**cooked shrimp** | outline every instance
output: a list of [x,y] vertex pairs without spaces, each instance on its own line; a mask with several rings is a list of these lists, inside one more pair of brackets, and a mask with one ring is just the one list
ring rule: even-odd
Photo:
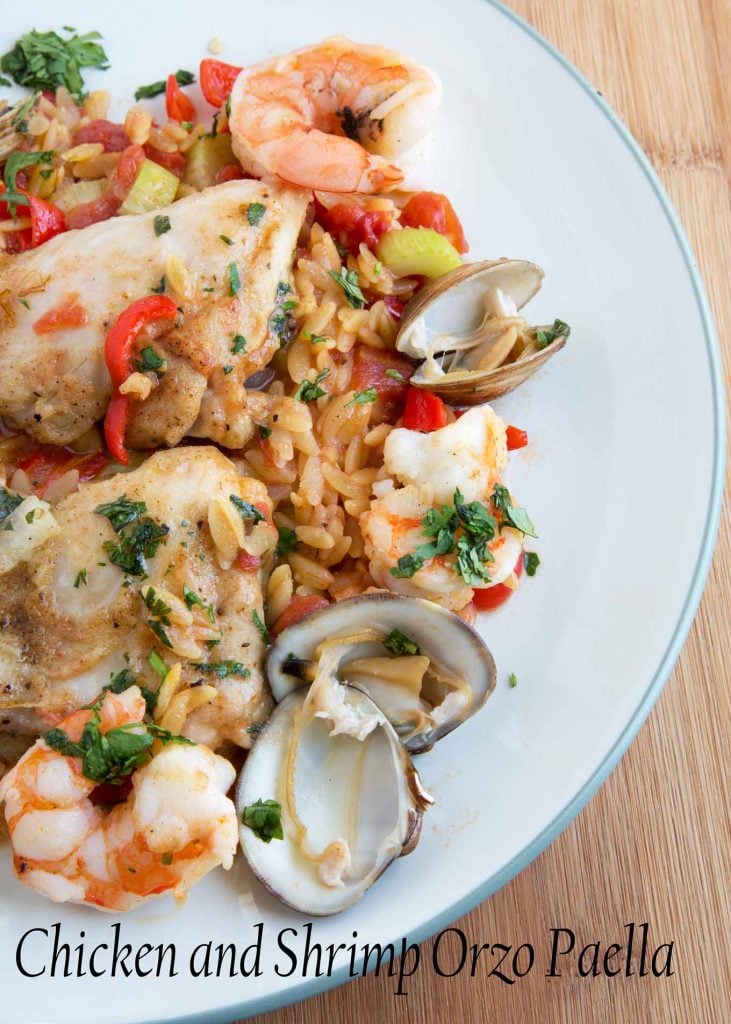
[[[83,775],[81,759],[59,753],[40,738],[0,782],[0,800],[5,799],[5,813],[14,853],[14,872],[23,883],[56,902],[79,902],[114,911],[127,911],[153,896],[169,892],[178,897],[215,866],[231,867],[238,840],[235,807],[226,795],[236,773],[230,763],[201,745],[167,745],[131,775],[131,790],[125,801],[106,811],[90,798],[98,783]],[[98,731],[105,736],[113,729],[142,723],[146,705],[138,687],[134,686],[117,695],[107,692],[98,708]],[[95,712],[87,709],[74,712],[58,724],[71,742],[78,742]],[[123,733],[128,737],[135,734],[134,728]]]
[[241,72],[232,91],[230,120],[233,148],[244,169],[259,178],[271,173],[292,184],[338,193],[380,193],[401,184],[410,167],[425,155],[441,94],[441,82],[431,70],[381,46],[358,44],[340,36],[252,66]]
[[[430,558],[410,577],[394,576],[391,571],[402,557],[414,554],[417,548],[430,540],[423,532],[422,521],[429,511],[451,505],[456,491],[460,491],[463,501],[487,503],[507,464],[506,428],[503,421],[486,405],[471,409],[456,421],[428,434],[402,428],[391,431],[384,446],[384,479],[373,485],[377,495],[360,519],[371,575],[380,586],[405,595],[426,597],[455,611],[462,609],[473,599],[473,587],[465,583],[458,571],[455,553]],[[492,560],[485,563],[490,586],[514,579],[514,569],[522,550],[522,535],[519,530],[503,526],[486,546]]]

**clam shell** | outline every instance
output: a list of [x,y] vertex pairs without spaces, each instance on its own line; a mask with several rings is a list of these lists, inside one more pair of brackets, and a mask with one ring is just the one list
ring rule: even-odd
[[[268,650],[265,665],[266,675],[275,700],[280,701],[297,688],[307,684],[313,675],[301,671],[314,656],[315,650],[322,641],[355,634],[366,629],[378,629],[385,635],[395,628],[418,644],[423,654],[430,654],[455,676],[467,682],[469,697],[461,706],[447,704],[448,711],[438,715],[422,730],[410,732],[403,724],[404,705],[397,701],[389,705],[387,689],[372,690],[360,680],[351,683],[368,693],[401,736],[405,748],[412,754],[427,752],[440,739],[463,723],[484,705],[496,686],[496,667],[491,653],[478,633],[452,612],[427,600],[396,595],[382,591],[343,600],[310,615],[283,631]],[[388,651],[377,640],[359,646],[356,656],[388,655]],[[297,661],[298,675],[290,674],[285,670],[293,657]],[[424,706],[420,701],[413,706],[417,716]]]
[[[502,259],[468,264],[457,268],[424,287],[405,308],[396,342],[398,349],[412,356],[417,355],[410,342],[410,335],[417,319],[422,318],[437,332],[463,334],[478,330],[484,318],[483,296],[488,289],[498,289],[510,298],[519,311],[541,288],[544,277],[543,269],[529,261]],[[565,345],[566,337],[560,337],[542,350],[487,371],[456,370],[435,381],[421,380],[417,372],[410,382],[413,386],[434,392],[452,405],[475,405],[490,401],[515,389],[542,366]]]

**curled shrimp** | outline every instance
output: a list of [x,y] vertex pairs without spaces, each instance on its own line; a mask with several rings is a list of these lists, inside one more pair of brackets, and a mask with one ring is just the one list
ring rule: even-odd
[[337,193],[380,193],[400,185],[409,168],[425,155],[441,94],[441,82],[431,70],[381,46],[358,44],[340,36],[252,66],[240,73],[231,95],[230,126],[234,151],[245,170],[259,178],[271,173],[292,184]]
[[[56,902],[81,902],[104,910],[126,911],[156,895],[172,892],[177,898],[215,866],[231,867],[238,840],[235,807],[226,795],[236,773],[230,763],[201,745],[168,745],[132,774],[129,796],[109,811],[89,799],[98,783],[83,775],[81,759],[59,753],[40,738],[0,782],[0,800],[5,799],[5,812],[13,849],[15,874],[26,885]],[[106,693],[98,706],[99,732],[104,735],[114,728],[142,723],[146,705],[138,687],[134,686],[119,694]],[[70,741],[78,742],[93,712],[85,708],[68,716],[58,724]]]

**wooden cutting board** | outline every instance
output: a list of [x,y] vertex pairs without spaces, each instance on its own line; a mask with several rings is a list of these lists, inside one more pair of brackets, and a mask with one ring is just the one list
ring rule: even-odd
[[[575,967],[552,979],[536,966],[521,982],[506,984],[482,969],[447,980],[422,969],[408,986],[409,996],[396,998],[392,978],[370,976],[256,1020],[272,1024],[335,1024],[355,1022],[505,1022],[551,1024],[592,1022],[718,1024],[731,1020],[731,678],[731,530],[724,518],[707,590],[681,658],[650,718],[612,776],[570,827],[526,870],[492,898],[457,923],[472,943],[534,944],[542,954],[550,947],[550,928],[573,928],[577,945],[626,943],[625,924],[648,922],[650,945],[675,940],[674,977],[639,977],[639,941],[634,941],[634,977],[579,977]],[[624,120],[650,157],[680,213],[708,289],[722,344],[727,386],[731,375],[731,216],[728,181],[731,164],[731,3],[727,0],[508,0],[510,6],[559,47],[591,80]],[[421,955],[428,961],[433,943],[426,942]]]

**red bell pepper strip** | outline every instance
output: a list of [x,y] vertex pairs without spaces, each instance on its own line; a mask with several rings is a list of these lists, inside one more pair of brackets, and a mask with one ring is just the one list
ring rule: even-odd
[[191,100],[182,91],[176,79],[175,74],[170,74],[167,79],[166,90],[166,111],[169,118],[176,121],[193,121],[196,116],[195,109]]
[[[491,611],[502,605],[514,594],[515,590],[502,583],[486,588],[475,589],[473,597],[473,604],[479,611]],[[523,554],[522,550],[513,571],[516,576],[520,578],[523,568]]]
[[461,223],[449,200],[445,195],[433,192],[420,192],[413,196],[406,205],[401,213],[400,222],[402,226],[430,228],[446,237],[461,255],[469,250]]
[[409,387],[406,398],[406,403],[402,419],[402,424],[405,428],[425,432],[432,432],[445,426],[448,421],[447,405],[436,395],[425,390]]
[[217,59],[207,58],[200,62],[199,76],[202,93],[206,101],[211,105],[217,108],[221,108],[229,97],[235,82],[243,68],[231,65]]
[[506,438],[508,451],[516,450],[528,446],[529,440],[527,432],[510,424],[506,430]]
[[113,384],[113,394],[105,417],[104,428],[106,442],[110,452],[119,462],[125,465],[129,463],[129,455],[124,445],[129,409],[128,396],[119,393],[119,389],[131,372],[131,353],[135,341],[144,327],[159,319],[171,320],[177,316],[177,307],[171,298],[161,295],[151,295],[138,300],[122,312],[107,334],[105,345],[105,361]]
[[[67,229],[64,213],[57,207],[29,193],[24,188],[16,187],[16,194],[23,195],[23,201],[16,203],[16,209],[27,209],[27,213],[18,215],[30,217],[31,226],[10,234],[15,242],[14,251],[21,252],[38,247],[44,242]],[[9,203],[1,199],[6,190],[5,185],[0,182],[0,215],[4,220],[10,217]]]
[[300,621],[312,612],[328,607],[330,602],[324,597],[317,595],[299,595],[294,597],[276,620],[271,630],[272,635],[277,635],[289,626]]

